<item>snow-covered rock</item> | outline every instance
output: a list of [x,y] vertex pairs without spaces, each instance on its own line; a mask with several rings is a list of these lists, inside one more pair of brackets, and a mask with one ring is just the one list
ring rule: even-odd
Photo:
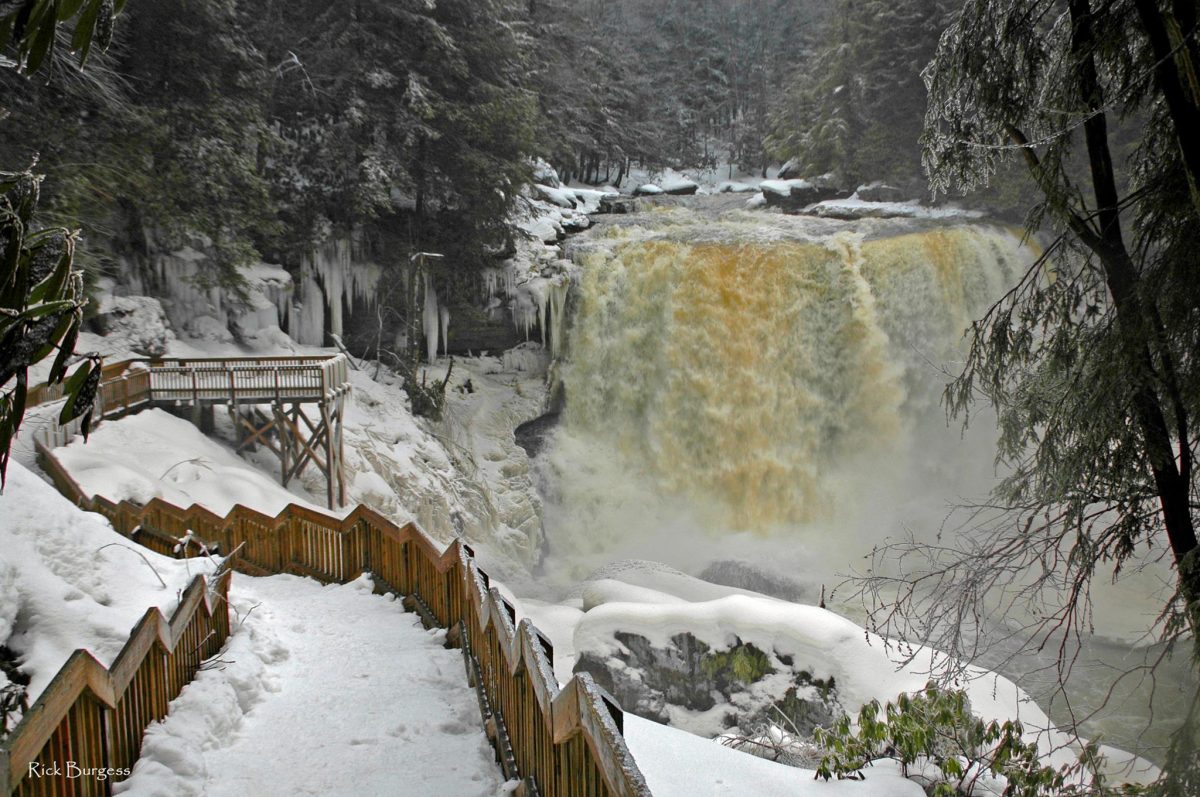
[[575,197],[574,192],[568,189],[563,189],[535,183],[534,188],[538,194],[547,201],[561,208],[575,209],[578,203]]
[[[669,717],[672,724],[710,737],[719,734],[731,713],[752,712],[796,689],[794,698],[813,695],[801,687],[816,687],[822,709],[808,701],[802,711],[832,710],[832,699],[851,712],[872,699],[884,701],[924,687],[931,669],[938,672],[948,664],[941,654],[918,647],[907,664],[885,641],[852,622],[824,609],[742,594],[702,602],[646,601],[644,586],[627,593],[627,602],[606,602],[582,614],[573,638],[579,669],[593,670],[618,690],[641,682],[647,709],[653,711],[656,699],[663,702],[660,714]],[[1037,705],[1010,680],[978,668],[969,668],[970,678],[963,684],[975,712],[985,719],[1020,719],[1048,756],[1066,740]],[[726,667],[745,676],[721,687],[719,680]],[[1051,756],[1056,764],[1071,760],[1069,751],[1058,750]]]
[[821,217],[845,220],[856,220],[868,218],[959,219],[978,219],[984,215],[978,211],[966,210],[952,206],[932,207],[921,205],[917,199],[904,202],[873,202],[860,199],[849,198],[817,202],[804,210],[804,213]]
[[560,177],[557,172],[548,162],[541,158],[538,158],[532,162],[532,175],[534,182],[540,184],[554,188],[562,188],[562,183]]
[[633,194],[635,196],[651,196],[663,194],[664,190],[659,185],[652,183],[645,183],[634,189]]
[[684,175],[673,172],[668,172],[663,175],[659,181],[658,186],[663,193],[670,195],[692,195],[698,192],[699,186],[697,182]]
[[169,325],[166,314],[160,302],[156,299],[144,296],[106,296],[101,304],[95,321],[106,337],[110,338],[114,343],[142,356],[161,357],[166,353],[175,336]]
[[871,202],[900,202],[907,198],[903,190],[895,186],[888,185],[880,181],[876,181],[857,187],[853,198]]

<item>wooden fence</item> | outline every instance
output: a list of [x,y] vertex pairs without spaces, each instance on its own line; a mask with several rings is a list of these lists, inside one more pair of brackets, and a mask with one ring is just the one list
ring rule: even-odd
[[[211,585],[198,575],[181,596],[180,602],[169,622],[156,607],[148,610],[109,669],[104,667],[87,650],[76,650],[0,747],[0,795],[83,797],[111,794],[112,783],[133,766],[139,756],[145,727],[166,715],[169,702],[192,680],[203,661],[219,652],[230,632],[227,597],[231,572],[227,572]],[[85,771],[118,771],[117,776],[75,775],[71,765]]]
[[412,523],[400,527],[363,505],[342,519],[292,504],[273,517],[239,505],[223,518],[198,505],[183,509],[156,498],[143,505],[86,495],[41,439],[36,444],[44,468],[63,495],[85,508],[106,516],[118,532],[168,555],[193,555],[196,548],[178,545],[189,533],[210,549],[223,553],[237,551],[232,568],[253,575],[296,573],[328,583],[346,583],[369,571],[381,585],[410,597],[406,600],[426,618],[450,630],[449,638],[462,647],[469,679],[476,688],[488,735],[496,746],[498,759],[507,778],[522,780],[525,797],[649,797],[650,792],[625,743],[621,708],[584,672],[560,688],[553,674],[552,644],[527,620],[515,625],[515,610],[490,584],[469,546],[457,541],[444,551]]

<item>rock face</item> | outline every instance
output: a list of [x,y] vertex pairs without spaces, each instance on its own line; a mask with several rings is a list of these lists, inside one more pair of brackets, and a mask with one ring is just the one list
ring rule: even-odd
[[509,314],[502,310],[490,314],[468,303],[457,303],[450,307],[450,316],[453,320],[448,331],[447,351],[451,354],[464,355],[470,353],[477,355],[485,351],[497,354],[522,342],[524,338],[517,330]]
[[780,711],[800,734],[808,735],[816,726],[827,726],[842,712],[833,678],[821,679],[806,671],[794,671],[792,658],[764,651],[735,637],[728,648],[716,650],[688,633],[674,635],[666,648],[655,647],[645,636],[617,631],[615,638],[625,649],[614,656],[604,657],[588,651],[581,651],[574,670],[588,672],[628,710],[659,722],[668,723],[670,705],[699,713],[726,706],[722,725],[748,733],[768,722],[779,724]]
[[545,447],[547,441],[554,429],[558,425],[561,415],[558,411],[546,413],[532,420],[518,426],[514,431],[515,442],[524,450],[531,459],[537,456]]

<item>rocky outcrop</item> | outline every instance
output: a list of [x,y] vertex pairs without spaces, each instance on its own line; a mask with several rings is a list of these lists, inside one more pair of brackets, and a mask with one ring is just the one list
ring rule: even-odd
[[717,650],[688,633],[674,635],[666,647],[655,647],[645,636],[617,631],[613,637],[623,646],[620,653],[607,656],[581,650],[574,671],[590,673],[626,710],[663,723],[669,722],[669,705],[696,712],[707,712],[725,706],[724,726],[749,733],[766,723],[779,724],[781,712],[800,734],[809,734],[816,726],[827,726],[842,710],[833,678],[822,679],[805,670],[793,670],[793,658],[762,650],[735,637],[729,647]]
[[562,414],[557,411],[546,413],[532,420],[518,426],[514,431],[515,442],[524,450],[531,459],[539,455],[544,449],[549,438],[559,422]]
[[455,355],[478,354],[485,352],[497,354],[522,342],[525,338],[516,328],[509,313],[503,310],[489,313],[473,305],[465,303],[456,303],[450,307],[450,316],[453,320],[448,329],[447,353]]

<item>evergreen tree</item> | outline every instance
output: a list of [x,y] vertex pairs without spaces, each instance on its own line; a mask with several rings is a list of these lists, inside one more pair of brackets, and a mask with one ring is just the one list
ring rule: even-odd
[[[951,412],[966,413],[974,396],[986,397],[999,414],[1001,459],[1011,471],[994,494],[994,521],[956,546],[932,552],[926,576],[903,588],[899,604],[886,602],[885,615],[920,616],[926,635],[939,632],[928,619],[966,622],[986,614],[997,589],[1026,611],[1033,646],[1054,638],[1068,668],[1071,648],[1062,639],[1087,631],[1091,580],[1107,569],[1113,578],[1147,558],[1164,558],[1174,569],[1178,586],[1157,627],[1164,639],[1195,646],[1200,614],[1200,557],[1195,533],[1200,490],[1194,467],[1200,406],[1200,291],[1195,276],[1200,210],[1194,196],[1199,90],[1184,76],[1197,73],[1195,5],[1121,0],[1107,4],[1086,0],[968,0],[943,39],[931,71],[925,159],[935,188],[971,188],[987,180],[1006,157],[1023,160],[1041,193],[1030,229],[1048,228],[1056,235],[1035,266],[973,329],[967,367],[947,393]],[[1169,764],[1168,788],[1191,795],[1200,779],[1200,696],[1189,727],[1179,733]],[[1136,146],[1122,159],[1122,120],[1133,125]],[[961,644],[943,634],[933,643]]]
[[796,159],[807,174],[837,172],[847,184],[876,179],[910,185],[921,183],[920,140],[927,98],[921,72],[931,59],[947,17],[947,0],[843,0],[825,26],[824,46],[796,72],[775,115],[768,148],[779,159]]

